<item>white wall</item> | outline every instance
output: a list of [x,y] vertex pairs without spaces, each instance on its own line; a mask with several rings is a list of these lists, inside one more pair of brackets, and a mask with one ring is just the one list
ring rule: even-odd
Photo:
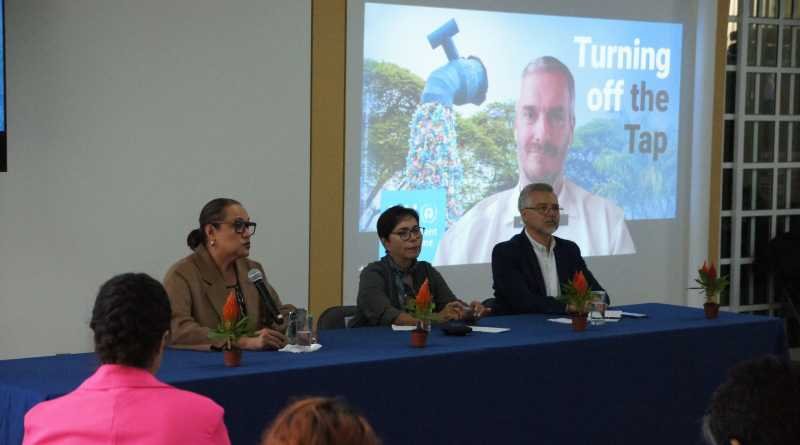
[[[690,197],[690,220],[692,224],[688,227],[689,237],[686,288],[696,287],[694,280],[701,264],[708,259],[709,223],[709,209],[711,200],[720,200],[722,196],[710,194],[711,144],[711,130],[714,124],[713,118],[715,69],[714,64],[716,48],[716,18],[717,0],[708,0],[697,3],[698,21],[696,59],[707,63],[699,63],[695,80],[695,91],[707,92],[704,94],[696,94],[692,103],[697,124],[693,127],[692,146],[697,147],[692,153],[691,185],[694,190],[706,191],[699,193],[692,193]],[[687,296],[687,305],[699,307],[705,302],[705,297],[696,290],[689,290]]]
[[269,277],[286,302],[306,306],[308,289],[310,48],[310,0],[69,0],[10,0],[6,2],[9,173],[0,174],[0,358],[91,350],[88,316],[99,284],[114,274],[130,271],[144,271],[160,279],[170,264],[189,253],[184,240],[206,200],[223,195],[240,199],[258,224],[252,256],[263,263]]

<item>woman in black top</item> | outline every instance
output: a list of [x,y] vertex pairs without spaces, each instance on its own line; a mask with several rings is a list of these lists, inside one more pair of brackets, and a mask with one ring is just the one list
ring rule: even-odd
[[407,297],[414,298],[423,282],[427,277],[435,308],[442,321],[462,319],[469,307],[479,317],[485,310],[480,303],[475,301],[468,305],[457,299],[441,275],[430,263],[416,260],[421,250],[423,230],[419,225],[418,213],[413,209],[395,205],[383,212],[377,221],[377,231],[380,240],[386,250],[386,255],[380,260],[369,264],[361,271],[357,301],[358,311],[350,324],[351,327],[371,326],[396,324],[401,325],[415,325],[417,320],[412,316],[404,311]]

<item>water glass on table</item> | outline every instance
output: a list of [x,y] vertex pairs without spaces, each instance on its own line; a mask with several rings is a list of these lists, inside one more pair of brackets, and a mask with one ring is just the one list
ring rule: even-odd
[[604,317],[607,306],[606,293],[603,291],[592,291],[592,297],[589,318],[590,324],[597,326],[605,323]]
[[292,344],[300,346],[308,346],[315,343],[316,339],[314,338],[313,327],[313,318],[311,314],[304,309],[296,309],[290,316],[290,325],[287,333],[289,344]]
[[296,332],[297,336],[297,344],[301,346],[309,346],[316,342],[313,330],[313,317],[309,312],[305,318],[304,316],[304,323],[299,323],[298,328]]

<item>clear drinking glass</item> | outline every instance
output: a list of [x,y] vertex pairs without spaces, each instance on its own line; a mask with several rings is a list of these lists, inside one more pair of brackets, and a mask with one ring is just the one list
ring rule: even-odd
[[298,318],[297,322],[296,339],[297,345],[302,346],[310,346],[313,342],[313,337],[312,333],[313,329],[313,320],[310,315]]
[[606,293],[603,291],[592,291],[591,309],[589,315],[590,324],[595,325],[603,325],[605,321],[604,317],[607,306],[606,299]]
[[290,325],[287,332],[289,343],[301,346],[308,346],[315,342],[313,331],[313,319],[311,314],[306,310],[301,308],[294,311],[290,317]]

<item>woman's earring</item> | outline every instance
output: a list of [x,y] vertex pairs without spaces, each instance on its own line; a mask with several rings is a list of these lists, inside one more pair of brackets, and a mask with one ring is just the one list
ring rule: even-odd
[[211,246],[214,246],[215,244],[215,240],[211,240],[210,243]]

